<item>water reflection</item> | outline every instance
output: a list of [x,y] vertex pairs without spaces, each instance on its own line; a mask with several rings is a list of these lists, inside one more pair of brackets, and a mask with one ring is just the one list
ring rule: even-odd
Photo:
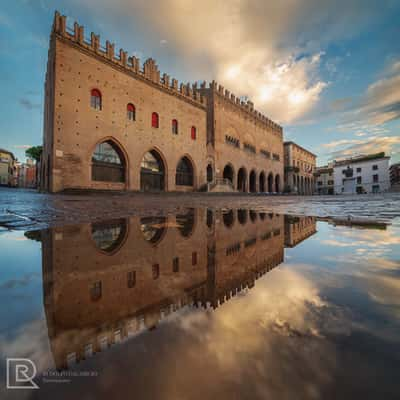
[[[13,357],[16,349],[21,349],[17,356],[26,356],[41,360],[46,352],[55,363],[38,363],[39,372],[50,366],[64,369],[101,371],[98,380],[84,382],[86,394],[96,392],[95,398],[121,397],[133,385],[140,398],[286,398],[291,399],[380,397],[372,376],[379,376],[388,398],[394,398],[399,349],[400,305],[398,294],[400,276],[399,229],[387,229],[387,225],[346,219],[328,219],[322,223],[311,217],[286,216],[252,210],[191,209],[166,217],[137,217],[26,233],[25,243],[42,247],[43,298],[45,321],[38,325],[22,324],[21,332],[14,341],[2,341],[3,346]],[[39,399],[47,389],[48,398],[72,398],[78,392],[75,381],[55,397],[56,385],[47,385],[41,389]],[[19,283],[3,283],[1,294],[14,285],[25,284],[29,279],[21,278]],[[180,371],[177,375],[170,369],[175,364]]]
[[[255,280],[278,265],[283,261],[285,237],[284,233],[285,219],[280,215],[273,215],[265,223],[254,210],[249,212],[251,221],[247,224],[217,225],[211,236],[209,228],[217,218],[230,219],[234,214],[232,210],[226,213],[190,209],[187,213],[168,218],[160,217],[133,217],[123,220],[52,229],[42,238],[42,247],[51,250],[43,253],[44,286],[45,308],[52,352],[57,368],[63,368],[128,337],[145,328],[152,328],[167,315],[188,304],[210,308],[216,308],[245,289],[253,287]],[[315,219],[308,219],[307,228],[312,222],[315,230]],[[247,210],[238,210],[238,216],[247,214]],[[177,226],[175,230],[166,226]]]
[[167,228],[166,225],[166,217],[145,217],[140,219],[140,227],[143,236],[145,240],[151,243],[155,244],[161,240]]
[[125,219],[121,219],[119,220],[115,220],[97,223],[92,224],[92,238],[97,248],[105,252],[110,253],[114,251],[120,247],[125,239],[127,231],[127,224]]

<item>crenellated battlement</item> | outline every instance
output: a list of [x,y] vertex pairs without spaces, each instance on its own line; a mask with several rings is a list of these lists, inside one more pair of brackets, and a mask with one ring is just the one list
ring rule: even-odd
[[283,137],[283,130],[281,126],[270,119],[264,115],[260,112],[254,109],[254,103],[249,100],[247,102],[243,101],[221,85],[220,85],[215,81],[210,82],[207,88],[207,84],[204,80],[200,86],[200,89],[197,89],[197,84],[193,85],[200,93],[204,94],[209,91],[211,91],[215,94],[222,98],[227,102],[235,106],[242,111],[246,112],[258,122],[271,129],[275,133]]
[[190,84],[179,83],[177,79],[171,77],[165,73],[162,76],[154,59],[150,58],[146,60],[141,68],[140,59],[134,56],[128,56],[128,53],[121,48],[117,56],[115,53],[115,44],[107,40],[104,47],[101,45],[100,36],[91,32],[90,40],[85,39],[84,27],[75,22],[72,29],[67,26],[67,18],[56,10],[52,29],[52,33],[73,43],[83,49],[123,69],[139,78],[159,87],[160,89],[165,90],[172,94],[177,95],[190,102],[204,108],[206,107],[206,99],[200,92],[193,90]]

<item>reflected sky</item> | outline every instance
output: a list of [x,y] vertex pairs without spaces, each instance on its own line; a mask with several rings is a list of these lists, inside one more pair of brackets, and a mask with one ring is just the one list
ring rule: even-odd
[[[0,232],[0,248],[3,262],[0,278],[1,314],[0,327],[1,357],[30,357],[38,366],[40,391],[21,393],[20,397],[51,398],[94,398],[125,397],[128,391],[138,398],[183,399],[276,399],[399,398],[400,326],[400,224],[395,219],[391,225],[351,224],[347,221],[322,221],[312,217],[298,217],[260,213],[249,210],[218,210],[190,209],[185,213],[159,218],[133,216],[121,222],[121,229],[116,226],[118,221],[55,228],[37,232]],[[95,372],[95,376],[69,377],[70,383],[46,382],[42,374],[49,368],[77,372]],[[105,241],[112,252],[103,251]],[[5,374],[3,362],[0,372]]]

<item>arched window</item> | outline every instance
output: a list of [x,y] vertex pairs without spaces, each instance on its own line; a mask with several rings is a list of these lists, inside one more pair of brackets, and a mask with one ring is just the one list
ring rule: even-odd
[[140,219],[141,229],[144,239],[149,242],[153,244],[157,243],[161,240],[165,233],[167,228],[167,223],[166,225],[167,219],[164,217],[144,217]]
[[173,119],[172,122],[172,133],[174,134],[178,134],[178,121],[175,119]]
[[101,110],[102,106],[101,94],[99,90],[97,89],[92,89],[91,92],[91,107],[97,110]]
[[193,186],[193,169],[192,165],[190,161],[187,157],[182,157],[184,158],[181,158],[177,166],[176,173],[176,185]]
[[92,180],[96,181],[111,182],[125,182],[125,161],[122,151],[111,141],[105,141],[97,145],[93,154],[92,155]]
[[159,128],[159,115],[155,112],[153,112],[152,115],[152,127],[155,128]]
[[197,127],[193,126],[191,128],[191,138],[192,140],[196,140],[196,128]]
[[135,111],[135,107],[132,103],[128,103],[130,104],[127,104],[127,119],[131,121],[135,121],[136,117]]
[[92,238],[95,243],[97,248],[104,252],[108,253],[112,253],[122,245],[126,236],[127,230],[127,221],[124,219],[117,220],[113,220],[104,222],[94,223],[92,225]]
[[160,191],[164,190],[165,171],[165,167],[160,155],[155,150],[151,150],[145,154],[142,160],[141,165],[141,191]]

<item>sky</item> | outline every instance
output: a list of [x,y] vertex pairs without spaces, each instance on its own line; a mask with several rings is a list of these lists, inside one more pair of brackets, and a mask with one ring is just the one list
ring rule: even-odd
[[160,70],[183,82],[208,81],[215,80],[237,96],[246,96],[254,102],[256,109],[283,126],[285,140],[292,140],[318,155],[317,165],[322,165],[331,160],[354,155],[384,151],[392,157],[391,163],[400,162],[400,0],[281,0],[277,2],[261,0],[112,0],[13,0],[0,5],[0,79],[2,90],[0,94],[0,147],[12,151],[20,160],[24,160],[25,148],[42,143],[44,80],[50,31],[55,9],[67,16],[69,27],[75,21],[84,26],[86,37],[92,31],[100,35],[102,44],[108,40],[144,61],[151,56],[157,61]]

